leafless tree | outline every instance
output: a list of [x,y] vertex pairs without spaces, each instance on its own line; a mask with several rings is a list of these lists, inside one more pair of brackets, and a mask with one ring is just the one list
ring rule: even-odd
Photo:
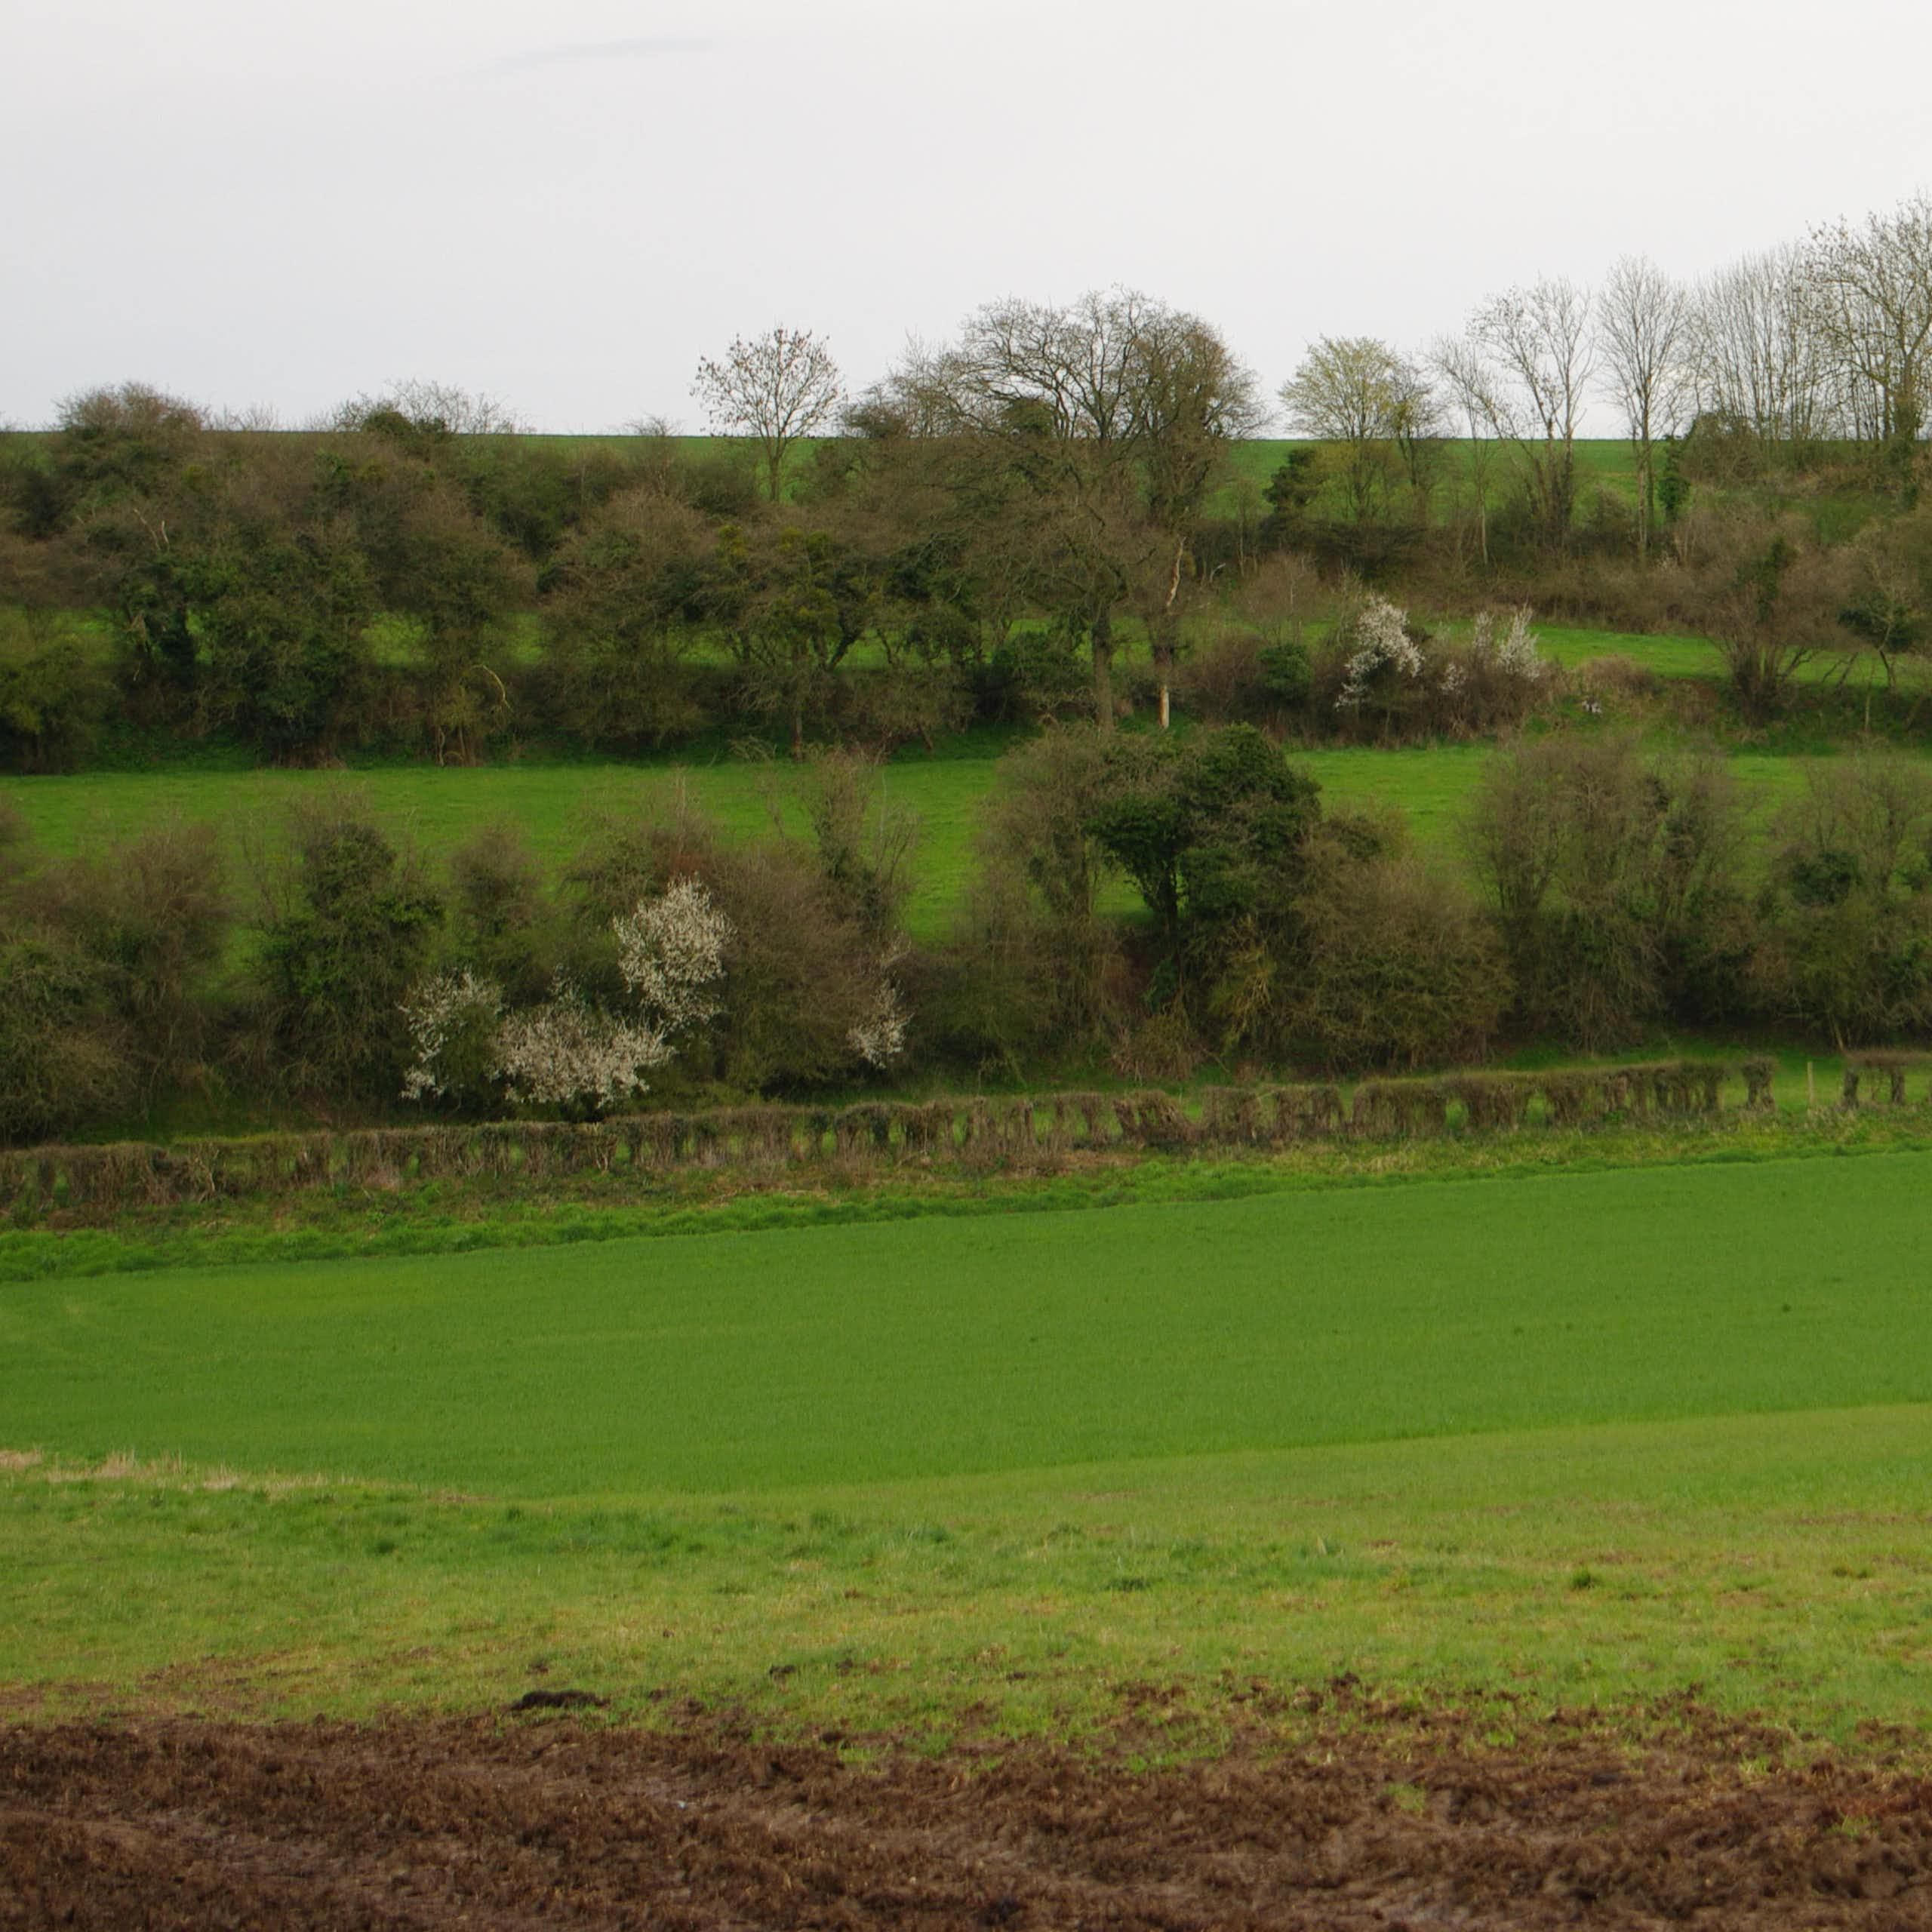
[[888,374],[851,401],[846,411],[846,426],[855,433],[876,436],[933,438],[942,433],[949,423],[949,389],[944,353],[915,334],[909,334],[899,361]]
[[1170,723],[1171,681],[1179,642],[1181,596],[1187,577],[1193,533],[1232,442],[1256,431],[1265,418],[1252,376],[1217,331],[1195,315],[1157,308],[1143,332],[1137,361],[1134,432],[1142,469],[1146,515],[1167,567],[1155,575],[1156,595],[1149,600],[1148,624],[1158,687],[1158,723],[1164,730]]
[[1460,417],[1469,445],[1468,473],[1472,497],[1479,556],[1485,568],[1489,562],[1487,509],[1496,450],[1497,425],[1503,414],[1494,372],[1478,344],[1466,336],[1440,339],[1430,352],[1430,361],[1451,407]]
[[1655,450],[1660,438],[1676,432],[1695,402],[1692,306],[1686,290],[1644,257],[1624,257],[1613,266],[1598,296],[1597,321],[1603,389],[1623,416],[1638,472],[1638,552],[1647,556],[1655,513]]
[[1697,291],[1694,334],[1700,415],[1745,431],[1772,448],[1806,445],[1825,432],[1828,422],[1827,367],[1804,285],[1806,261],[1799,249],[1786,247],[1746,256],[1707,278]]
[[1468,332],[1472,352],[1487,368],[1466,396],[1483,403],[1491,433],[1515,445],[1534,513],[1549,543],[1559,549],[1567,543],[1576,494],[1574,447],[1595,358],[1590,294],[1565,278],[1552,278],[1506,291],[1482,305],[1472,318]]
[[752,438],[761,449],[771,500],[779,500],[785,457],[794,445],[835,422],[845,400],[841,374],[825,340],[811,332],[776,327],[759,337],[735,339],[721,358],[701,359],[691,387],[715,429]]
[[402,420],[418,430],[458,436],[511,435],[527,432],[528,426],[508,404],[486,393],[466,390],[460,386],[424,379],[407,379],[392,382],[377,394],[362,394],[338,406],[320,426],[338,429],[365,428],[372,420],[385,417]]
[[1841,374],[1856,425],[1881,445],[1903,471],[1923,429],[1927,356],[1932,356],[1932,198],[1921,194],[1888,214],[1872,214],[1857,226],[1843,221],[1817,230],[1810,238],[1801,271],[1804,294],[1817,335]]

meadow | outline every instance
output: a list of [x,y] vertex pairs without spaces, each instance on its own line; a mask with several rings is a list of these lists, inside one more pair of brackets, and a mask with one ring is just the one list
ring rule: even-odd
[[1232,1681],[1317,1681],[1346,1670],[1389,1693],[1622,1706],[1683,1690],[1841,1736],[1864,1718],[1922,1725],[1932,1555],[1911,1497],[1932,1477],[1932,1334],[1906,1250],[1932,1154],[1915,1152],[1554,1174],[952,1220],[721,1232],[529,1253],[219,1266],[13,1287],[1,1304],[0,1678],[15,1709],[371,1709],[504,1697],[534,1681],[583,1684],[646,1718],[665,1686],[787,1723],[1083,1732],[1152,1684],[1183,1732],[1213,1721]]

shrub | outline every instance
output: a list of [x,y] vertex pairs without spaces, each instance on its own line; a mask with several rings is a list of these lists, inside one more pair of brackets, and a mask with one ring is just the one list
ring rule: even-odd
[[1466,829],[1475,871],[1509,964],[1520,1014],[1529,1026],[1592,1048],[1616,1041],[1678,1007],[1712,1014],[1724,1006],[1749,947],[1740,882],[1740,816],[1729,778],[1714,760],[1651,760],[1627,737],[1561,736],[1523,744],[1499,755],[1484,771]]
[[656,491],[638,490],[615,500],[562,543],[543,578],[550,627],[547,664],[552,714],[565,731],[589,745],[656,746],[693,731],[703,721],[685,658],[687,624],[699,600],[711,537],[702,518],[689,506]]
[[1459,884],[1407,854],[1382,851],[1363,857],[1332,838],[1317,841],[1307,887],[1297,905],[1301,933],[1286,997],[1289,1028],[1300,1048],[1331,1069],[1411,1069],[1481,1055],[1508,1004],[1507,968],[1498,943]]
[[112,698],[109,679],[82,648],[69,640],[55,639],[0,660],[0,757],[19,770],[38,773],[70,771],[94,748]]
[[570,971],[590,994],[615,1007],[623,985],[612,923],[673,879],[688,878],[701,884],[732,931],[724,952],[718,1023],[691,1043],[686,1071],[694,1079],[709,1071],[740,1090],[811,1084],[852,1074],[863,1062],[859,1037],[875,1045],[888,1035],[863,1031],[881,1023],[884,992],[901,944],[858,909],[879,901],[831,882],[820,849],[785,838],[748,845],[727,844],[709,823],[679,801],[655,806],[644,800],[635,813],[607,812],[593,824],[590,838],[570,874],[578,900],[579,933],[569,952]]
[[1118,740],[1107,749],[1106,786],[1088,823],[1100,849],[1131,879],[1154,918],[1174,971],[1184,977],[1191,955],[1212,948],[1218,931],[1237,921],[1278,923],[1292,893],[1304,840],[1320,816],[1317,783],[1284,759],[1279,749],[1252,726],[1235,724],[1180,740],[1170,736]]
[[1412,625],[1405,611],[1381,598],[1371,595],[1330,636],[1312,680],[1316,707],[1343,734],[1380,743],[1494,733],[1519,725],[1556,688],[1553,668],[1542,657],[1527,608],[1519,608],[1500,620],[1488,611],[1479,613],[1462,639],[1440,638]]
[[1036,1051],[1079,1051],[1105,1037],[1118,1004],[1121,956],[1118,931],[1098,914],[1098,891],[1112,866],[1091,826],[1108,792],[1109,737],[1088,724],[1051,728],[1001,759],[974,834],[975,871],[966,888],[945,967],[934,990],[936,1024],[954,1051],[1014,1066]]
[[411,1052],[404,1003],[420,978],[445,914],[441,900],[358,799],[340,797],[303,803],[290,813],[288,857],[268,872],[253,973],[272,1071],[285,1086],[344,1097],[385,1097],[398,1092]]
[[668,1063],[686,1038],[718,1014],[716,989],[735,931],[696,881],[680,878],[611,921],[625,1004],[617,1011],[592,1002],[574,983],[560,975],[544,999],[506,1010],[501,987],[467,969],[435,974],[414,989],[402,1007],[414,1051],[402,1091],[406,1099],[447,1098],[475,1103],[497,1094],[517,1104],[561,1107],[574,1116],[593,1115],[646,1091],[645,1073]]
[[559,954],[558,920],[540,863],[521,828],[500,823],[480,828],[455,848],[448,862],[452,888],[451,923],[454,950],[478,974],[499,985],[512,1003],[527,1003],[542,997],[556,977]]
[[226,957],[235,915],[219,840],[211,826],[165,821],[122,844],[48,866],[21,889],[21,900],[36,921],[89,961],[98,974],[98,989],[123,1030],[134,1099],[150,1104],[161,1088],[198,1078],[214,1041],[215,978]]
[[1828,1029],[1841,1041],[1878,1041],[1921,1032],[1932,1024],[1932,777],[1915,760],[1874,753],[1809,773],[1807,794],[1786,810],[1777,825],[1771,875],[1761,908],[1770,936],[1759,965],[1761,998],[1773,1015]]
[[78,949],[44,931],[17,927],[0,939],[0,1138],[27,1143],[65,1134],[128,1109],[134,1081],[126,1030],[118,1017],[106,971]]

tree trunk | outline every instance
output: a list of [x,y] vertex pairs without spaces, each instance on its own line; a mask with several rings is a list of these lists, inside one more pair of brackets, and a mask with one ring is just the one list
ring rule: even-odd
[[1091,647],[1094,671],[1096,720],[1100,730],[1112,731],[1115,722],[1112,670],[1112,647],[1111,609],[1104,606],[1095,614],[1091,627]]
[[1177,622],[1174,614],[1186,552],[1184,545],[1177,545],[1165,599],[1152,627],[1152,642],[1158,688],[1158,726],[1164,731],[1171,728],[1171,685],[1174,665],[1177,657]]

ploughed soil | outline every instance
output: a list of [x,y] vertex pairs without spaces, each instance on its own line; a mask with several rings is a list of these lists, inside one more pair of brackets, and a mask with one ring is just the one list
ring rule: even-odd
[[1770,1769],[1740,1729],[1690,1717],[1635,1746],[1587,1725],[1546,1724],[1505,1750],[1454,1722],[1306,1727],[1293,1744],[1241,1743],[1212,1761],[1153,1771],[1041,1744],[849,1764],[823,1746],[763,1744],[713,1723],[667,1732],[619,1729],[584,1713],[303,1724],[171,1720],[0,1728],[0,1927],[215,1928],[1236,1927],[1408,1928],[1518,1927],[1932,1927],[1932,1784],[1868,1757]]

